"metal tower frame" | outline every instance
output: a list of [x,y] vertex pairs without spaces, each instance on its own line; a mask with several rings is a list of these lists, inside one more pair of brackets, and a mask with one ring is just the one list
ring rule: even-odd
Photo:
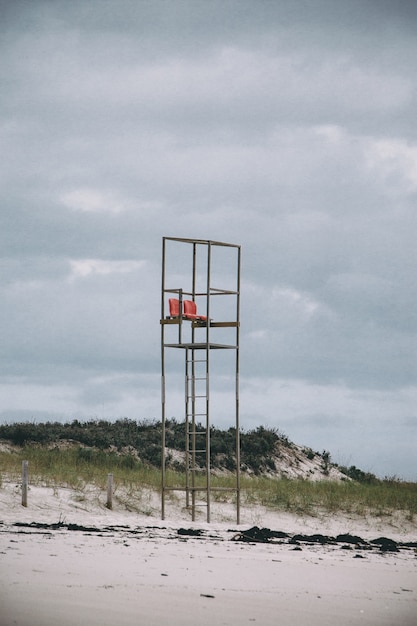
[[[236,509],[237,523],[240,524],[240,433],[239,410],[239,343],[240,321],[240,283],[241,249],[240,245],[208,240],[168,237],[162,237],[161,332],[161,368],[162,438],[162,494],[161,509],[162,519],[165,519],[165,502],[167,493],[171,491],[184,491],[186,498],[186,508],[191,511],[193,522],[196,516],[198,494],[203,496],[207,514],[207,523],[211,520],[211,492],[216,491],[230,491],[236,493]],[[234,350],[235,421],[235,456],[236,460],[235,487],[229,488],[212,487],[211,482],[211,453],[210,430],[211,426],[210,403],[210,382],[211,354],[213,350]],[[166,366],[166,350],[183,349],[185,358],[185,407],[184,424],[185,446],[185,485],[169,485],[167,481],[166,426],[166,382],[169,375]],[[213,253],[220,253],[219,247],[228,248],[235,259],[236,274],[233,279],[234,287],[225,289],[212,285]],[[171,273],[178,280],[179,272],[175,273],[178,254],[170,255],[171,248],[178,250],[178,245],[192,247],[192,266],[190,276],[183,279],[190,282],[188,289],[171,283]],[[221,320],[209,317],[215,309],[214,299],[233,299],[231,319]],[[197,304],[203,302],[204,318],[185,315],[183,304],[187,299]],[[178,314],[174,316],[167,306],[170,297],[178,301]],[[227,332],[227,343],[221,343],[212,341],[218,333]],[[204,474],[204,485],[199,485],[196,479],[197,474]],[[232,329],[226,332],[215,329]],[[168,342],[166,334],[171,334]]]

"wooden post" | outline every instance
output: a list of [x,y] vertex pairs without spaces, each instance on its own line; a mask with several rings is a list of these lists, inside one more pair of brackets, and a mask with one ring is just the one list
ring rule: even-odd
[[26,460],[22,461],[22,506],[27,507],[28,482],[28,462],[29,461]]
[[113,485],[113,474],[109,473],[107,477],[107,500],[106,507],[111,510],[112,510],[112,505]]

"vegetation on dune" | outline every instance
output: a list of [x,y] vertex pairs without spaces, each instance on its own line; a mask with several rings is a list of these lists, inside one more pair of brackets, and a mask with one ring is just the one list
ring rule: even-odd
[[[330,513],[342,512],[351,514],[362,515],[369,513],[375,516],[381,517],[390,515],[395,511],[401,511],[406,512],[407,518],[412,520],[417,513],[417,484],[393,479],[375,480],[368,482],[347,481],[343,482],[329,482],[282,479],[278,481],[269,480],[261,485],[255,484],[252,488],[259,497],[259,501],[263,504],[286,511],[312,515],[321,510]],[[252,479],[256,484],[258,479]]]
[[[160,463],[161,427],[158,422],[140,422],[124,419],[115,422],[97,421],[63,423],[21,423],[0,425],[0,438],[15,444],[16,450],[0,452],[0,474],[19,480],[22,460],[29,460],[31,481],[52,486],[68,486],[75,489],[82,489],[90,483],[105,490],[107,473],[113,473],[116,485],[122,485],[131,490],[141,488],[160,489]],[[241,466],[251,471],[242,474],[241,481],[243,502],[259,503],[277,510],[313,515],[318,511],[362,514],[369,513],[378,516],[390,515],[396,511],[404,511],[410,520],[417,514],[417,484],[388,478],[382,480],[353,466],[341,469],[348,478],[344,481],[326,481],[292,480],[266,477],[265,473],[272,468],[278,445],[290,451],[295,447],[286,437],[275,430],[260,427],[252,431],[241,433]],[[211,428],[211,442],[212,462],[217,469],[235,469],[235,432],[233,428],[223,431]],[[185,451],[184,425],[171,420],[167,423],[166,444],[171,450]],[[211,477],[213,487],[235,487],[235,478],[233,472]],[[308,460],[319,456],[323,473],[330,470],[330,454],[325,451],[320,454],[304,448],[303,453]],[[173,461],[168,472],[168,483],[184,485],[184,472],[178,471],[180,463]],[[196,482],[203,484],[204,476],[196,475]]]
[[[20,446],[33,443],[45,445],[69,440],[83,445],[101,450],[110,449],[120,451],[128,449],[136,452],[141,461],[157,467],[161,465],[161,423],[156,421],[135,421],[127,419],[120,419],[114,422],[103,420],[94,420],[83,422],[76,420],[69,423],[52,422],[40,423],[22,422],[11,424],[0,425],[0,437]],[[277,442],[290,446],[288,438],[274,429],[268,429],[261,426],[253,430],[240,433],[241,453],[241,462],[244,469],[256,474],[260,474],[267,469],[272,467]],[[220,469],[235,470],[236,466],[235,449],[236,429],[220,430],[212,425],[210,432],[211,466]],[[172,419],[166,421],[166,446],[172,450],[185,451],[185,443],[184,424]],[[204,432],[204,427],[197,423],[196,432]]]

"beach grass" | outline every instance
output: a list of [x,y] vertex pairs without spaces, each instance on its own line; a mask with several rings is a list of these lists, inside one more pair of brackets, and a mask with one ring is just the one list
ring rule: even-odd
[[405,513],[407,518],[412,520],[417,513],[417,484],[393,479],[378,480],[371,483],[362,483],[354,481],[315,481],[282,479],[277,481],[255,478],[252,490],[259,502],[265,506],[302,514],[314,515],[318,511],[324,511],[328,513],[336,513],[340,512],[358,515],[370,514],[378,517],[382,516],[391,515],[396,511],[401,511]]
[[107,481],[107,474],[112,472],[115,481],[126,486],[135,483],[158,489],[160,485],[160,472],[153,468],[136,460],[133,456],[125,455],[119,455],[115,452],[110,452],[97,449],[80,447],[64,449],[39,447],[29,445],[22,447],[19,451],[11,453],[0,452],[0,470],[2,474],[7,474],[15,480],[19,479],[22,461],[27,460],[29,464],[29,471],[30,481],[34,484],[42,484],[48,486],[65,486],[76,489],[83,484],[93,484],[104,489]]
[[[320,512],[332,514],[343,513],[360,515],[389,516],[400,510],[411,521],[417,514],[417,484],[396,479],[375,480],[367,484],[352,480],[340,481],[317,481],[280,479],[258,476],[249,476],[242,474],[241,479],[242,504],[260,504],[272,510],[313,516]],[[73,447],[67,449],[28,445],[13,452],[0,452],[0,472],[2,479],[20,481],[23,460],[27,460],[29,465],[29,483],[54,487],[68,487],[81,492],[89,484],[105,490],[108,472],[113,474],[115,485],[122,486],[132,493],[134,489],[145,489],[159,491],[161,487],[161,473],[159,469],[143,463],[133,456],[93,448]],[[232,474],[211,476],[214,498],[220,500],[234,497],[233,490],[236,485],[236,476]],[[184,473],[167,470],[167,485],[185,487]],[[195,485],[201,487],[205,484],[204,474],[195,476]]]

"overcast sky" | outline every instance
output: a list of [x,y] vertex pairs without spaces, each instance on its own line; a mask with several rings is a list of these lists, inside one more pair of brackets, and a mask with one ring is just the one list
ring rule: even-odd
[[[161,242],[163,235],[225,241],[242,245],[241,354],[241,422],[244,430],[263,425],[280,428],[290,439],[319,451],[330,450],[333,460],[377,473],[417,480],[417,293],[416,210],[417,184],[417,4],[414,0],[162,1],[119,0],[41,1],[0,0],[0,103],[1,197],[0,420],[103,418],[160,419],[160,326]],[[182,380],[167,412],[182,420]],[[232,425],[221,409],[212,421],[221,427]],[[222,378],[225,395],[231,381]],[[226,377],[227,366],[217,365]]]

